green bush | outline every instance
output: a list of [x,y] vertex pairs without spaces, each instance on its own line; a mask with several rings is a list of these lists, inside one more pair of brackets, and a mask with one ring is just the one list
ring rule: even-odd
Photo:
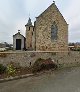
[[0,65],[0,74],[1,74],[5,72],[6,72],[6,67],[1,64]]

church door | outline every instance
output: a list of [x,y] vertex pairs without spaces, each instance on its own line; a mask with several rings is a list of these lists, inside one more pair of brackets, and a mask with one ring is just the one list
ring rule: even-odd
[[21,50],[21,39],[16,39],[16,50]]

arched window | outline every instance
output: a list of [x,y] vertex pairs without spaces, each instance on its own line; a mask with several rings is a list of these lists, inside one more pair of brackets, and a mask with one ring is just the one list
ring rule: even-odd
[[57,40],[58,37],[57,32],[58,34],[58,29],[56,24],[55,21],[51,27],[51,40]]

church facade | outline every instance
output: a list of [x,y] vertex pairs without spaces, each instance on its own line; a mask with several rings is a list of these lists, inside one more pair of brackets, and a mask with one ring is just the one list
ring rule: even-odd
[[[26,50],[31,51],[68,51],[68,25],[64,18],[55,4],[56,3],[52,3],[44,12],[37,17],[36,18],[36,22],[35,20],[34,25],[33,27],[30,17],[27,24],[25,25],[26,29],[26,37],[24,37],[24,43],[23,49],[25,48]],[[21,37],[22,38],[17,38],[22,34],[16,33],[19,35],[13,36],[13,46],[14,50],[18,50],[15,48],[19,47],[17,45],[21,45],[20,47],[22,46],[23,42],[22,41],[23,38]],[[21,42],[18,42],[20,41],[16,39],[21,39]],[[14,40],[15,38],[15,42]],[[19,48],[21,49],[23,48]]]

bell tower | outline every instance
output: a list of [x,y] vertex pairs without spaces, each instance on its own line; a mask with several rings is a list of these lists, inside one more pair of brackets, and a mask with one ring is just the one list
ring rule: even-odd
[[33,50],[33,43],[32,45],[33,41],[33,36],[34,26],[33,26],[30,18],[29,16],[28,23],[25,25],[26,29],[26,49],[29,50]]

